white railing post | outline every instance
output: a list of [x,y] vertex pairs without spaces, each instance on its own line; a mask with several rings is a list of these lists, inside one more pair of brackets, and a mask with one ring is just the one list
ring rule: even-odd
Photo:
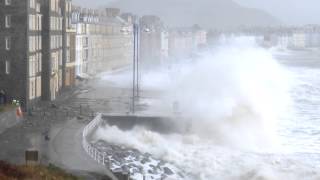
[[84,129],[82,134],[83,138],[82,145],[87,154],[99,164],[101,164],[104,166],[109,166],[106,168],[110,168],[111,167],[111,163],[108,159],[104,153],[97,151],[99,150],[90,144],[87,140],[88,135],[96,128],[103,121],[102,118],[102,114],[98,114]]

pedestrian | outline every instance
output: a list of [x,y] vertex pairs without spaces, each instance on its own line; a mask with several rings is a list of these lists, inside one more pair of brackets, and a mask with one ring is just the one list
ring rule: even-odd
[[13,100],[12,104],[16,107],[16,116],[17,120],[22,120],[23,118],[23,114],[21,106],[19,101],[17,100]]
[[0,92],[0,105],[5,105],[6,101],[5,103],[6,100],[5,99],[5,93],[2,89]]
[[16,109],[16,116],[19,118],[23,118],[23,113],[21,109],[21,106],[18,106]]
[[45,141],[50,141],[49,131],[47,128],[43,133]]

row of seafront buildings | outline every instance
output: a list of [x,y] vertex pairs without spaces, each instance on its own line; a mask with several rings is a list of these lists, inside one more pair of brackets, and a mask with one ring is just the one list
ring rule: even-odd
[[121,18],[120,9],[110,8],[102,10],[87,9],[79,7],[74,7],[72,11],[72,24],[76,31],[76,49],[75,53],[76,71],[76,75],[80,76],[84,76],[88,74],[95,74],[104,71],[115,69],[130,64],[133,56],[133,37],[132,20],[133,16],[129,16],[125,19]]
[[307,26],[293,27],[273,27],[267,28],[257,27],[245,28],[237,30],[237,31],[242,33],[239,35],[243,35],[256,36],[259,43],[268,47],[272,46],[276,46],[282,49],[297,49],[316,48],[320,48],[320,25],[305,25]]
[[54,100],[63,89],[75,85],[77,76],[96,73],[103,70],[102,68],[114,68],[130,63],[132,56],[132,33],[129,31],[123,32],[122,30],[131,28],[129,24],[118,17],[118,9],[91,10],[80,8],[73,6],[71,0],[0,0],[0,104],[9,103],[14,99],[19,100],[25,110],[41,100],[48,101]]
[[140,57],[142,64],[147,66],[150,64],[161,64],[165,62],[174,60],[179,59],[188,58],[192,56],[194,52],[196,52],[202,49],[207,45],[207,31],[201,28],[197,25],[190,27],[184,27],[172,28],[166,27],[159,17],[151,15],[141,17],[139,20],[140,32]]
[[160,63],[171,57],[177,58],[190,55],[196,49],[202,45],[206,44],[206,32],[198,27],[168,29],[157,16],[144,16],[140,18],[129,13],[121,14],[119,9],[113,8],[99,9],[90,9],[74,6],[71,0],[0,0],[0,104],[9,103],[14,99],[20,101],[25,111],[39,101],[53,101],[63,89],[75,85],[77,80],[97,73],[130,65],[133,59],[134,47],[134,24],[139,21],[139,45],[140,49],[139,56],[143,64]]
[[315,48],[320,48],[320,27],[316,26],[308,25],[310,26],[306,26],[299,28],[292,29],[291,31],[279,34],[277,37],[277,43],[280,48],[285,49],[296,49]]

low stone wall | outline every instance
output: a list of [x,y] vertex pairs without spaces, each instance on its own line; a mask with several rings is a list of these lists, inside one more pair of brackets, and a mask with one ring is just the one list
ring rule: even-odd
[[163,134],[178,133],[184,133],[188,131],[189,126],[191,126],[191,119],[185,122],[190,122],[189,124],[187,123],[179,123],[182,118],[187,119],[184,117],[168,117],[139,115],[110,115],[104,114],[100,117],[104,120],[100,122],[103,126],[105,123],[111,126],[116,126],[120,129],[125,130],[130,130],[137,126],[145,127],[145,128],[155,132],[158,132]]
[[20,120],[17,118],[16,117],[15,111],[13,110],[9,110],[11,111],[1,112],[0,113],[0,134],[2,134],[5,130],[14,126],[19,123]]

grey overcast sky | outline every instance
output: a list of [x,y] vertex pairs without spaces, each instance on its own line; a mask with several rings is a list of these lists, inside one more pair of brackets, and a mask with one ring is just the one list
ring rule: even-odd
[[[320,24],[320,0],[232,0],[243,6],[260,9],[264,10],[280,20],[281,21],[286,24],[294,25],[309,24]],[[77,3],[81,3],[85,6],[91,6],[107,5],[111,1],[117,1],[115,0],[73,0]],[[193,1],[196,3],[198,0]]]
[[283,22],[287,24],[320,24],[320,0],[233,0],[236,2],[244,6],[262,9],[266,11],[279,19]]

